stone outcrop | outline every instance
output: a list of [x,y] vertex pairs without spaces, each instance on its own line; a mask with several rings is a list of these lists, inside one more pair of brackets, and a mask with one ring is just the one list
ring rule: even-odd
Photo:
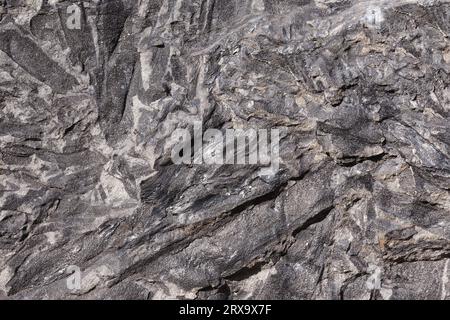
[[[312,0],[128,0],[66,1],[50,0],[0,0],[0,297],[10,299],[445,299],[450,297],[448,261],[450,256],[450,1]],[[205,164],[177,165],[171,159],[172,133],[180,127],[191,130],[194,122],[201,122],[204,129],[280,129],[280,169],[270,175],[261,175],[262,165]],[[68,268],[81,271],[79,287],[68,287]]]

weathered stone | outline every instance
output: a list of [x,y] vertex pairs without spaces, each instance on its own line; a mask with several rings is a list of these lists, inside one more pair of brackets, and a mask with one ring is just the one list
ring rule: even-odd
[[[448,260],[450,253],[450,1],[382,0],[190,0],[2,1],[0,5],[0,296],[12,299],[159,299],[174,298],[203,299],[449,299]],[[280,129],[279,170],[266,175],[263,164],[196,164],[196,150],[192,150],[193,164],[176,165],[171,158],[174,142],[171,138],[177,128],[195,132],[195,123],[200,123],[205,132],[209,129]],[[70,287],[68,270],[81,270],[79,287]]]

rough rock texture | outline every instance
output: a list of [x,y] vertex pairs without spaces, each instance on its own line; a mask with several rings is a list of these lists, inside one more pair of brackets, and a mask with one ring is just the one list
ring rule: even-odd
[[[103,0],[78,2],[51,0],[0,0],[0,297],[11,299],[165,299],[445,299],[450,297],[450,87],[450,1],[374,0]],[[281,170],[274,176],[260,176],[260,165],[174,165],[170,159],[170,135],[177,128],[190,128],[195,120],[206,128],[285,128],[280,141]],[[80,29],[68,29],[68,6],[75,2],[82,12]],[[68,266],[78,266],[82,272],[81,287],[74,290],[67,288]]]

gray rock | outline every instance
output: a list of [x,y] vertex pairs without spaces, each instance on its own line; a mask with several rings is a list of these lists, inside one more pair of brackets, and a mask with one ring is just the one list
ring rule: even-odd
[[[104,0],[79,2],[51,0],[2,0],[0,14],[0,298],[21,299],[449,299],[450,215],[450,1],[312,0]],[[175,164],[172,156],[175,129],[193,130],[197,121],[206,129],[280,129],[280,170],[263,175],[264,164]]]

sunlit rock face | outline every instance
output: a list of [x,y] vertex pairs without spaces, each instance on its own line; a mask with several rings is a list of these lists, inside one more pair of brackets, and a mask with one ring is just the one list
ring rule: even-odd
[[[310,0],[103,0],[79,2],[51,0],[0,0],[0,298],[13,299],[365,299],[447,299],[450,295],[449,269],[450,243],[450,1]],[[178,128],[192,131],[196,122],[204,130],[279,130],[279,169],[262,175],[263,164],[210,164],[200,161],[180,165],[172,162],[173,134]]]

